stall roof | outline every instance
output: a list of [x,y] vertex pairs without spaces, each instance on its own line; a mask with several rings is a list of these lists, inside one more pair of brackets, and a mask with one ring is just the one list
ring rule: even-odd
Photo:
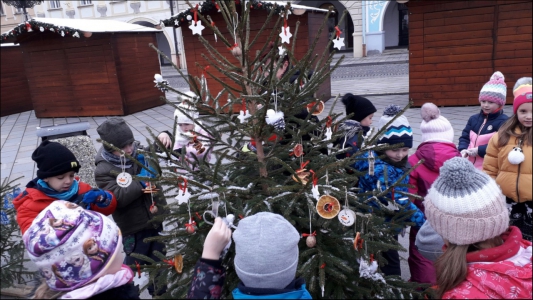
[[[33,18],[27,22],[19,24],[12,29],[2,33],[1,42],[4,43],[8,43],[17,42],[15,37],[32,31],[37,32],[46,30],[50,30],[62,35],[66,33],[74,37],[79,37],[80,33],[87,32],[159,32],[161,30],[140,25],[128,23],[120,21],[110,20],[83,19],[43,18]],[[27,31],[29,27],[31,31]]]

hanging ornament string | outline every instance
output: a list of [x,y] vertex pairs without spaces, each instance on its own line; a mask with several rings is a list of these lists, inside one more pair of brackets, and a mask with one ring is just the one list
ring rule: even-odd
[[196,6],[193,10],[193,14],[194,24],[196,26],[198,22],[198,8],[199,4],[196,4]]
[[215,7],[217,10],[217,12],[221,12],[220,8],[218,4],[217,2],[216,4],[216,0],[212,0],[212,3],[214,3]]
[[339,26],[335,26],[336,36],[337,41],[339,39],[342,32],[338,27]]
[[277,96],[278,90],[277,92],[277,88],[276,86],[274,93],[275,91],[274,98],[274,104],[275,108],[274,109],[276,113],[277,111],[277,100],[278,102]]
[[[216,44],[218,41],[216,32],[214,30],[214,36]],[[215,22],[213,21],[211,21],[211,25],[214,29],[215,26]]]
[[246,112],[247,110],[245,98],[243,96],[242,101],[241,110],[242,112]]
[[288,15],[286,12],[284,15],[284,35],[287,35],[288,19]]
[[332,120],[333,121],[331,117],[331,116],[328,115],[327,117],[326,126],[327,128],[331,128],[332,124]]

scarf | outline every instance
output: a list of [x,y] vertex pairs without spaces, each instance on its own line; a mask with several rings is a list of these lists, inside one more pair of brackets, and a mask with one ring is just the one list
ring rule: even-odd
[[46,195],[52,198],[69,201],[73,200],[73,198],[77,197],[78,192],[79,188],[78,180],[74,180],[69,190],[64,192],[59,192],[51,188],[46,182],[41,179],[38,179],[37,184],[37,189],[42,192]]
[[131,269],[126,265],[122,265],[121,270],[114,274],[107,274],[99,278],[94,282],[82,287],[69,292],[60,297],[62,299],[86,299],[98,294],[119,286],[125,285],[133,279],[133,273]]
[[[103,150],[102,148],[101,154],[102,158],[116,167],[120,168],[124,165],[126,169],[130,168],[134,165],[133,164],[132,160],[124,156],[121,160],[121,156],[114,155],[113,153],[109,152],[104,148]],[[137,144],[133,143],[134,147],[133,152],[131,156],[136,158]]]
[[508,231],[502,234],[501,236],[504,241],[502,245],[495,247],[467,253],[466,257],[467,263],[482,262],[492,262],[503,261],[508,259],[512,257],[518,253],[521,246],[522,235],[519,228],[514,226],[510,226]]

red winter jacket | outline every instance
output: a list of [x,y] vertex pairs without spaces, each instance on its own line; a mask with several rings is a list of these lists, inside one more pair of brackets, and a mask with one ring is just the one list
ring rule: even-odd
[[[30,226],[39,213],[45,209],[50,204],[57,199],[48,196],[36,188],[35,180],[31,180],[28,184],[25,191],[18,196],[12,201],[17,213],[16,219],[23,235]],[[116,199],[113,193],[107,190],[112,196],[112,201],[107,207],[103,208],[100,207],[95,204],[91,204],[91,210],[99,212],[105,215],[109,215],[113,213],[117,205]],[[83,182],[79,181],[79,177],[75,177],[79,185],[78,195],[81,195],[91,190],[91,186]]]
[[443,299],[513,299],[517,298],[526,299],[531,299],[532,293],[532,243],[522,239],[522,235],[520,231],[517,227],[511,226],[509,231],[503,234],[504,244],[498,247],[467,253],[468,271],[467,276],[465,280],[453,289],[444,293]]

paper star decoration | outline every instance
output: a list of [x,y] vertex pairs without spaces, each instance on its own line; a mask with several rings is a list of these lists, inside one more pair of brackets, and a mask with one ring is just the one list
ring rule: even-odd
[[202,25],[200,20],[198,20],[196,25],[194,24],[190,25],[189,27],[192,31],[193,35],[197,35],[195,34],[201,35],[202,31],[205,27]]
[[244,123],[247,119],[251,117],[251,115],[247,109],[246,112],[245,112],[241,110],[238,117],[237,118],[241,121],[239,122]]
[[177,19],[176,19],[174,23],[175,23],[176,26],[179,26],[179,23]]
[[[290,44],[290,39],[292,36],[292,34],[290,32],[290,28],[288,25],[286,28],[282,28],[281,31],[281,33],[279,35],[282,40],[282,43],[285,43]],[[286,34],[285,36],[285,32],[286,30]]]
[[283,46],[279,46],[278,48],[279,52],[279,55],[282,56],[285,54],[286,50]]
[[325,140],[330,140],[332,136],[332,131],[331,127],[327,127],[326,129],[325,136]]
[[338,39],[333,39],[334,47],[335,48],[339,49],[337,50],[341,50],[341,49],[344,45],[344,38],[336,38]]

